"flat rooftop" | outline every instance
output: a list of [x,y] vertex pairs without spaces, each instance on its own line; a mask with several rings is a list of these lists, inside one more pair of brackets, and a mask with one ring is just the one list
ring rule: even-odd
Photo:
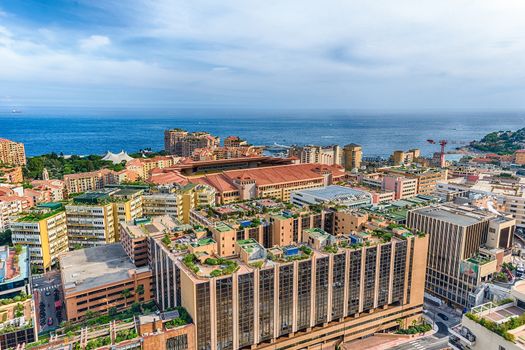
[[490,213],[477,210],[472,208],[447,204],[448,205],[432,206],[414,210],[416,212],[422,215],[446,222],[448,222],[460,226],[469,226],[492,218],[494,215]]
[[347,187],[335,185],[330,185],[323,188],[313,189],[309,189],[297,191],[299,193],[308,194],[328,201],[337,200],[341,200],[362,199],[366,197],[370,197],[370,194],[364,191],[359,190]]
[[173,219],[168,215],[161,216],[155,216],[151,218],[140,218],[136,219],[126,222],[121,222],[120,224],[123,229],[130,233],[134,238],[154,236],[156,235],[160,235],[166,232],[170,232],[175,229],[177,225]]
[[66,295],[89,290],[104,285],[119,282],[130,278],[130,270],[138,270],[135,266],[129,259],[120,243],[106,245],[68,252],[60,258],[61,273],[64,286],[64,292]]

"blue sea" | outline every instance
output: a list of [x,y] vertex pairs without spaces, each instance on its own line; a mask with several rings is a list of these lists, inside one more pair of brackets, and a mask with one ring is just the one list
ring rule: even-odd
[[496,130],[514,130],[525,127],[525,111],[477,112],[388,112],[293,111],[220,111],[140,112],[126,111],[54,112],[41,113],[37,112],[14,114],[8,113],[0,114],[0,137],[24,143],[29,156],[53,152],[68,154],[102,154],[109,150],[115,152],[122,150],[132,152],[145,148],[159,150],[163,149],[163,131],[167,128],[181,128],[193,131],[208,131],[222,139],[230,135],[238,135],[256,145],[289,144],[318,144],[322,145],[356,143],[362,145],[365,156],[386,156],[396,149],[420,148],[425,156],[438,150],[439,146],[427,143],[427,139],[449,139],[449,149],[458,147]]

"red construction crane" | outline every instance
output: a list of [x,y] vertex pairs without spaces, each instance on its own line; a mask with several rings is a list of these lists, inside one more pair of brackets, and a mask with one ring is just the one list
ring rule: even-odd
[[446,166],[445,157],[445,147],[448,143],[448,141],[446,140],[441,140],[437,141],[430,139],[428,139],[427,142],[431,144],[434,144],[439,143],[440,147],[441,145],[440,158],[440,167],[442,167],[442,168]]

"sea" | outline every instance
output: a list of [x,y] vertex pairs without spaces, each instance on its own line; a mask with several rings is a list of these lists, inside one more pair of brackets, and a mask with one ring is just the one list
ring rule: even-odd
[[168,128],[180,128],[192,131],[206,131],[224,138],[231,135],[237,135],[256,145],[301,145],[310,144],[323,145],[356,143],[362,145],[364,156],[375,157],[386,157],[394,150],[421,149],[423,155],[429,155],[439,150],[439,145],[426,141],[446,139],[448,151],[463,146],[474,140],[479,139],[489,132],[500,130],[516,130],[525,126],[525,111],[424,111],[420,112],[338,111],[252,111],[248,110],[162,111],[117,111],[91,110],[78,112],[73,111],[0,113],[0,137],[25,143],[27,156],[33,156],[53,152],[69,155],[103,154],[108,151],[117,152],[124,150],[130,153],[142,149],[163,150],[163,131]]

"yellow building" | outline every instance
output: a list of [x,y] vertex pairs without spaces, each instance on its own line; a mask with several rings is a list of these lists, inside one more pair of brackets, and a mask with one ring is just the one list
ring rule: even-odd
[[0,138],[0,162],[7,165],[20,166],[24,166],[26,163],[26,158],[25,153],[24,144],[11,141],[6,139]]
[[362,157],[362,146],[352,143],[344,146],[343,152],[344,166],[347,171],[351,171],[355,169],[359,169],[361,167]]
[[66,205],[67,222],[70,248],[83,247],[91,247],[119,241],[119,223],[129,221],[143,216],[142,198],[143,190],[132,188],[108,188],[97,192],[89,192],[76,197],[70,204]]
[[215,206],[215,196],[216,190],[212,187],[207,185],[191,183],[179,188],[174,188],[170,193],[154,193],[142,196],[143,212],[144,216],[170,215],[176,218],[183,223],[189,223],[190,217],[190,211],[195,208],[200,207]]
[[12,232],[12,240],[14,244],[28,245],[31,264],[45,270],[50,269],[58,260],[59,255],[64,252],[68,251],[68,241],[66,221],[66,215],[61,204],[55,203],[47,203],[21,217],[17,221],[10,224]]

